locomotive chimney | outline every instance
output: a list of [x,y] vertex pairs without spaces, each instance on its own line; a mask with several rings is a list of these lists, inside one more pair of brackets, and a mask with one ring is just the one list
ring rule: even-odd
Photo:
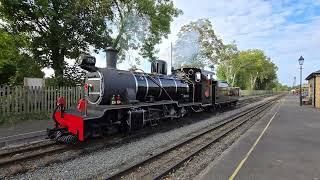
[[117,61],[118,55],[118,50],[115,49],[111,47],[108,47],[105,49],[106,53],[106,58],[107,68],[117,69],[116,68]]

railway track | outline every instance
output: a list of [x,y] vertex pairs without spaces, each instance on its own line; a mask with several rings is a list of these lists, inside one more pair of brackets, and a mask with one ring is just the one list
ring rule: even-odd
[[51,154],[56,153],[63,152],[73,147],[71,146],[60,144],[56,144],[55,142],[49,141],[42,141],[40,142],[33,143],[26,146],[18,147],[13,149],[9,149],[3,150],[0,154],[0,168],[17,163],[28,160],[30,160]]
[[[47,141],[45,138],[47,137],[46,132],[46,130],[40,130],[42,131],[37,131],[19,134],[11,136],[3,137],[0,138],[0,148],[2,148],[12,146],[24,146],[28,144],[29,143],[33,143],[39,141]],[[263,96],[251,97],[253,98],[248,98],[238,101],[237,106],[238,107],[242,107],[248,104],[256,102],[266,97],[271,96],[269,95],[261,95]]]
[[272,94],[266,94],[268,95],[264,95],[252,97],[244,99],[238,101],[237,105],[238,107],[242,107],[251,103],[252,103],[262,100],[264,98],[272,96]]
[[[35,160],[41,160],[41,158],[47,156],[54,155],[74,149],[81,149],[81,153],[89,153],[95,150],[89,150],[88,152],[86,145],[80,146],[69,146],[71,145],[58,144],[52,141],[46,139],[42,139],[42,140],[31,143],[24,144],[24,145],[7,148],[2,148],[0,152],[0,170],[8,168],[12,165],[19,164],[23,164],[26,162],[32,162]],[[119,144],[128,141],[135,138],[144,136],[139,133],[136,135],[124,138],[123,137],[113,138],[112,142],[104,138],[105,139],[96,140],[96,142],[91,143],[91,148],[95,144],[101,144],[99,148],[94,149],[104,148],[113,144]],[[254,102],[262,98],[256,97],[254,98],[246,99],[246,102]],[[38,131],[40,132],[34,133],[34,135],[39,136],[44,132]],[[32,137],[32,133],[31,133],[25,138]],[[12,141],[17,141],[13,139],[9,139]],[[22,136],[16,136],[20,138]],[[144,133],[147,134],[149,133]],[[11,174],[13,173],[8,173]],[[0,176],[1,178],[1,173]]]
[[122,168],[113,174],[106,177],[106,179],[160,179],[172,172],[179,167],[184,163],[204,150],[210,146],[214,144],[231,133],[251,119],[256,117],[261,114],[274,104],[281,96],[277,97],[262,104],[251,108],[219,123],[214,126],[208,128],[201,133],[195,134],[191,137],[180,142],[159,152],[153,154],[140,161]]
[[2,137],[0,139],[0,148],[11,146],[15,146],[20,145],[37,141],[39,141],[43,140],[47,137],[46,130],[40,130],[42,131],[37,131],[25,133],[18,134],[10,136]]

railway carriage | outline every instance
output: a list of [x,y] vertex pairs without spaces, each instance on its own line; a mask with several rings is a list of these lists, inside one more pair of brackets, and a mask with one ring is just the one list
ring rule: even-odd
[[106,54],[107,68],[97,68],[95,65],[95,58],[88,55],[82,57],[82,61],[80,67],[88,72],[85,81],[85,97],[79,100],[77,107],[65,109],[65,102],[63,97],[60,97],[57,102],[58,105],[53,114],[53,118],[56,124],[53,129],[48,129],[48,134],[49,138],[59,141],[65,142],[84,141],[91,137],[101,136],[117,130],[128,131],[133,131],[138,130],[148,125],[156,125],[161,119],[170,118],[179,118],[184,116],[188,113],[196,112],[200,112],[206,109],[213,109],[222,105],[234,105],[238,100],[238,93],[225,82],[217,81],[213,78],[214,73],[209,71],[196,68],[185,68],[173,70],[171,75],[167,75],[167,66],[165,61],[159,60],[152,63],[151,68],[151,73],[146,73],[141,70],[134,70],[126,71],[116,69],[117,57],[117,51],[111,48],[106,48]]

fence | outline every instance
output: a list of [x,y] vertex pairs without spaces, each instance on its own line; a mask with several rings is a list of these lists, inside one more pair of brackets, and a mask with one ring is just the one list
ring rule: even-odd
[[0,116],[6,116],[23,114],[42,113],[42,112],[47,113],[52,112],[56,105],[56,101],[59,96],[65,97],[66,101],[66,106],[69,107],[77,103],[77,102],[81,96],[82,92],[82,87],[61,87],[57,88],[53,87],[28,87],[16,86],[12,87],[6,86],[0,86]]
[[[6,86],[0,86],[0,118],[4,116],[20,115],[38,113],[51,113],[56,106],[56,101],[59,96],[63,96],[66,100],[66,104],[67,108],[77,103],[83,93],[83,87],[61,87],[57,88],[53,87],[28,87],[16,86],[12,87]],[[257,95],[268,94],[274,93],[271,91],[257,90],[251,91],[245,90],[241,90],[241,96]]]
[[241,90],[240,93],[241,96],[248,96],[261,95],[268,94],[272,94],[275,92],[271,90]]

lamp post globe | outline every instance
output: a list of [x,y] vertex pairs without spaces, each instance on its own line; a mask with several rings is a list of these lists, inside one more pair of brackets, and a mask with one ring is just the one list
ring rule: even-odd
[[299,59],[298,59],[300,67],[301,66],[302,66],[304,62],[304,59],[301,55]]
[[301,55],[300,58],[298,60],[300,67],[300,94],[299,92],[300,99],[299,97],[300,101],[300,106],[302,106],[302,66],[304,62],[304,59]]

